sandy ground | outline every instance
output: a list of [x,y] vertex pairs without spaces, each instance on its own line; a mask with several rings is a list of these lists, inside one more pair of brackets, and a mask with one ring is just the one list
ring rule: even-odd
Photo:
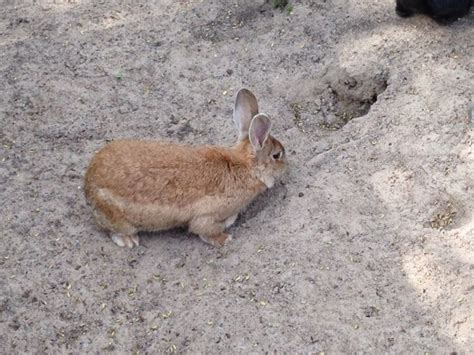
[[[293,12],[275,10],[263,1],[128,1],[76,2],[3,0],[0,12],[0,192],[1,199],[0,294],[0,342],[3,353],[132,353],[183,352],[228,353],[271,352],[472,353],[474,349],[474,186],[473,125],[468,114],[473,101],[474,65],[474,15],[443,28],[422,15],[404,20],[396,17],[392,0],[343,0],[293,1]],[[121,137],[145,137],[193,143],[231,144],[237,139],[231,116],[234,94],[242,85],[250,88],[259,96],[261,109],[274,118],[274,134],[286,145],[291,165],[289,176],[248,208],[231,230],[235,240],[223,249],[215,249],[181,230],[142,236],[142,246],[132,250],[120,249],[96,227],[83,197],[82,178],[90,157],[109,140]]]

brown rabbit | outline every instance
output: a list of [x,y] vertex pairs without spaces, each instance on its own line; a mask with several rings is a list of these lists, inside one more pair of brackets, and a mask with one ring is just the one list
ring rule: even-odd
[[85,177],[85,197],[92,207],[98,225],[111,233],[111,238],[117,245],[131,247],[139,245],[138,231],[159,231],[181,226],[186,226],[204,241],[215,246],[224,246],[232,237],[223,231],[235,222],[239,212],[264,190],[271,187],[286,168],[285,150],[281,143],[270,135],[271,122],[267,115],[259,112],[256,97],[248,89],[241,89],[236,96],[234,111],[234,119],[239,131],[239,139],[234,147],[200,146],[195,147],[148,140],[118,140],[107,145],[93,157]]

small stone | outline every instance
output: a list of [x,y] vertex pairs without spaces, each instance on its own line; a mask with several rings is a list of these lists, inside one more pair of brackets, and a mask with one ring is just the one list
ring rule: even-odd
[[471,103],[470,108],[468,110],[469,119],[471,126],[474,126],[474,103]]

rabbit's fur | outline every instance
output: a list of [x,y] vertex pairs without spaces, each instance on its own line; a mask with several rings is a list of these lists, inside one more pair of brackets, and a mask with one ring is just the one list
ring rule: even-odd
[[190,146],[147,140],[118,140],[107,145],[94,156],[85,175],[85,195],[93,210],[98,225],[111,233],[112,240],[120,246],[132,247],[139,244],[138,232],[166,230],[175,227],[186,226],[205,241],[215,246],[224,246],[232,237],[223,231],[234,223],[239,212],[253,200],[257,195],[273,185],[275,181],[287,169],[285,151],[281,143],[270,135],[271,122],[265,114],[258,114],[258,105],[255,97],[248,89],[241,89],[237,94],[233,116],[239,132],[238,144],[231,148],[212,146]]
[[428,15],[439,22],[444,23],[448,23],[460,17],[467,15],[469,12],[472,4],[472,0],[396,0],[396,11],[399,16],[404,17],[410,16],[416,13],[420,13]]

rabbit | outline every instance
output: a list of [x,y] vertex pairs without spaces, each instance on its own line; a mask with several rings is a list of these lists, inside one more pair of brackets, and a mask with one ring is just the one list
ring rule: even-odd
[[238,141],[233,147],[207,146],[192,146],[149,140],[117,140],[106,145],[93,157],[85,175],[84,188],[86,200],[91,206],[97,224],[110,233],[111,238],[118,246],[131,248],[139,245],[138,231],[159,231],[183,226],[206,242],[218,248],[225,245],[233,238],[224,231],[235,222],[239,213],[258,195],[275,184],[287,169],[287,161],[284,146],[270,134],[272,123],[266,114],[258,112],[258,101],[252,92],[245,88],[238,91],[236,96],[233,117],[239,133]]
[[415,13],[420,13],[428,15],[440,23],[448,23],[460,17],[467,15],[469,12],[472,4],[472,0],[396,0],[396,11],[399,16],[406,17],[413,15]]

